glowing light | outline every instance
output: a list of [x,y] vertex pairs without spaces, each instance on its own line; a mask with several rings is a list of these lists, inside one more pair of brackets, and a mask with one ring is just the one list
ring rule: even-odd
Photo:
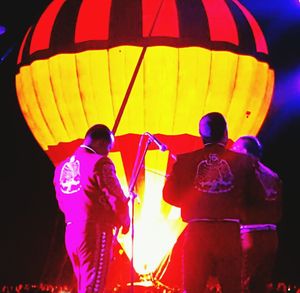
[[[154,272],[166,255],[170,253],[178,237],[184,228],[186,224],[181,221],[178,209],[169,208],[167,212],[162,212],[165,210],[163,206],[169,206],[162,201],[162,190],[164,183],[166,170],[168,159],[168,152],[163,153],[157,150],[152,150],[147,153],[145,159],[145,164],[147,167],[145,171],[145,191],[143,195],[143,204],[135,203],[136,216],[134,220],[134,229],[135,233],[134,244],[134,255],[133,262],[135,270],[141,275],[145,275]],[[120,244],[124,247],[127,255],[132,259],[132,244],[130,236],[131,232],[124,236],[120,235],[119,240]]]
[[4,34],[6,31],[6,27],[1,25],[0,26],[0,35]]

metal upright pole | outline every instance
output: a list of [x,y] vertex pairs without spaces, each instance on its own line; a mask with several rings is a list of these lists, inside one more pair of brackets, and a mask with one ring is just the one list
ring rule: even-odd
[[142,135],[139,144],[139,146],[133,169],[133,174],[130,181],[129,188],[129,193],[131,197],[131,202],[132,206],[131,208],[132,212],[131,225],[131,292],[133,293],[134,291],[134,231],[134,207],[135,199],[137,198],[137,194],[134,191],[135,185],[146,155],[149,145],[151,142],[150,138],[147,141],[146,146],[140,159],[139,161],[139,156],[141,145],[142,140],[144,135]]

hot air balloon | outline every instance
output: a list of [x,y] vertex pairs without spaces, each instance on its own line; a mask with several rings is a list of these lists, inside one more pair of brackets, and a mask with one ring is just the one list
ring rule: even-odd
[[[16,86],[19,105],[32,134],[54,165],[71,153],[81,142],[87,129],[95,123],[104,123],[115,131],[116,144],[111,156],[116,165],[118,175],[121,179],[123,187],[127,191],[141,143],[146,138],[145,133],[152,134],[168,146],[168,150],[162,152],[154,143],[150,144],[144,159],[143,169],[137,183],[139,202],[135,202],[135,256],[134,268],[141,275],[146,275],[154,272],[171,249],[185,226],[181,221],[178,211],[163,202],[161,193],[165,178],[173,162],[173,154],[197,148],[201,145],[198,132],[198,123],[201,116],[210,111],[219,111],[228,119],[229,137],[233,140],[244,134],[256,135],[262,126],[271,104],[274,86],[274,72],[268,61],[268,49],[264,35],[258,23],[250,11],[237,0],[192,0],[188,1],[170,0],[53,0],[34,25],[29,28],[20,47],[17,63]],[[128,256],[132,258],[130,236],[119,239]]]

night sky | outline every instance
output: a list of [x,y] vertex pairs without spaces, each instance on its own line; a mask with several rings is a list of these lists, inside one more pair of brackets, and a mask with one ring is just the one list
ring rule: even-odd
[[[53,282],[69,277],[68,262],[65,258],[62,227],[63,227],[62,216],[57,207],[52,182],[54,166],[35,140],[20,111],[16,95],[14,82],[16,58],[20,43],[28,27],[38,19],[41,13],[51,1],[38,0],[10,1],[0,10],[0,25],[6,26],[6,31],[0,37],[0,63],[1,131],[2,136],[1,149],[2,156],[1,197],[1,228],[0,283],[4,284],[20,282],[36,283],[42,280]],[[264,147],[263,162],[279,174],[284,183],[283,217],[279,227],[280,245],[273,279],[300,285],[300,231],[299,227],[300,201],[300,174],[298,168],[300,164],[299,156],[300,148],[300,2],[295,0],[261,0],[240,0],[251,11],[260,24],[266,37],[270,53],[271,65],[275,70],[275,91],[272,105],[264,125],[258,135]]]

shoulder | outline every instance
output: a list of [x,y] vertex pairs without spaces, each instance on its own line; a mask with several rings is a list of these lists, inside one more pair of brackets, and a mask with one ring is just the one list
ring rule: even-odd
[[109,165],[114,165],[113,161],[108,157],[106,156],[99,156],[99,157],[96,162],[97,167],[98,166]]
[[258,159],[250,155],[243,153],[236,152],[229,149],[226,150],[226,151],[228,155],[243,162],[253,165],[255,167],[257,167],[259,161],[258,160]]
[[68,165],[70,165],[76,161],[75,155],[72,155],[68,157],[58,163],[55,167],[55,173],[61,172],[59,171],[64,168]]
[[258,163],[259,163],[258,159],[252,156],[243,153],[239,153],[231,150],[226,150],[226,152],[223,157],[235,171],[236,172],[241,176],[245,176],[247,174],[253,176],[254,176],[256,172],[257,169],[258,171]]
[[177,161],[187,161],[195,158],[196,157],[197,157],[203,153],[203,149],[199,149],[191,152],[181,153],[176,155]]
[[267,173],[273,176],[273,177],[277,177],[279,178],[278,172],[277,174],[274,170],[273,170],[261,162],[259,162],[258,165],[262,172]]
[[278,173],[277,173],[261,162],[258,162],[258,169],[259,173],[266,177],[268,177],[272,178],[272,179],[277,181],[281,181],[281,179]]

